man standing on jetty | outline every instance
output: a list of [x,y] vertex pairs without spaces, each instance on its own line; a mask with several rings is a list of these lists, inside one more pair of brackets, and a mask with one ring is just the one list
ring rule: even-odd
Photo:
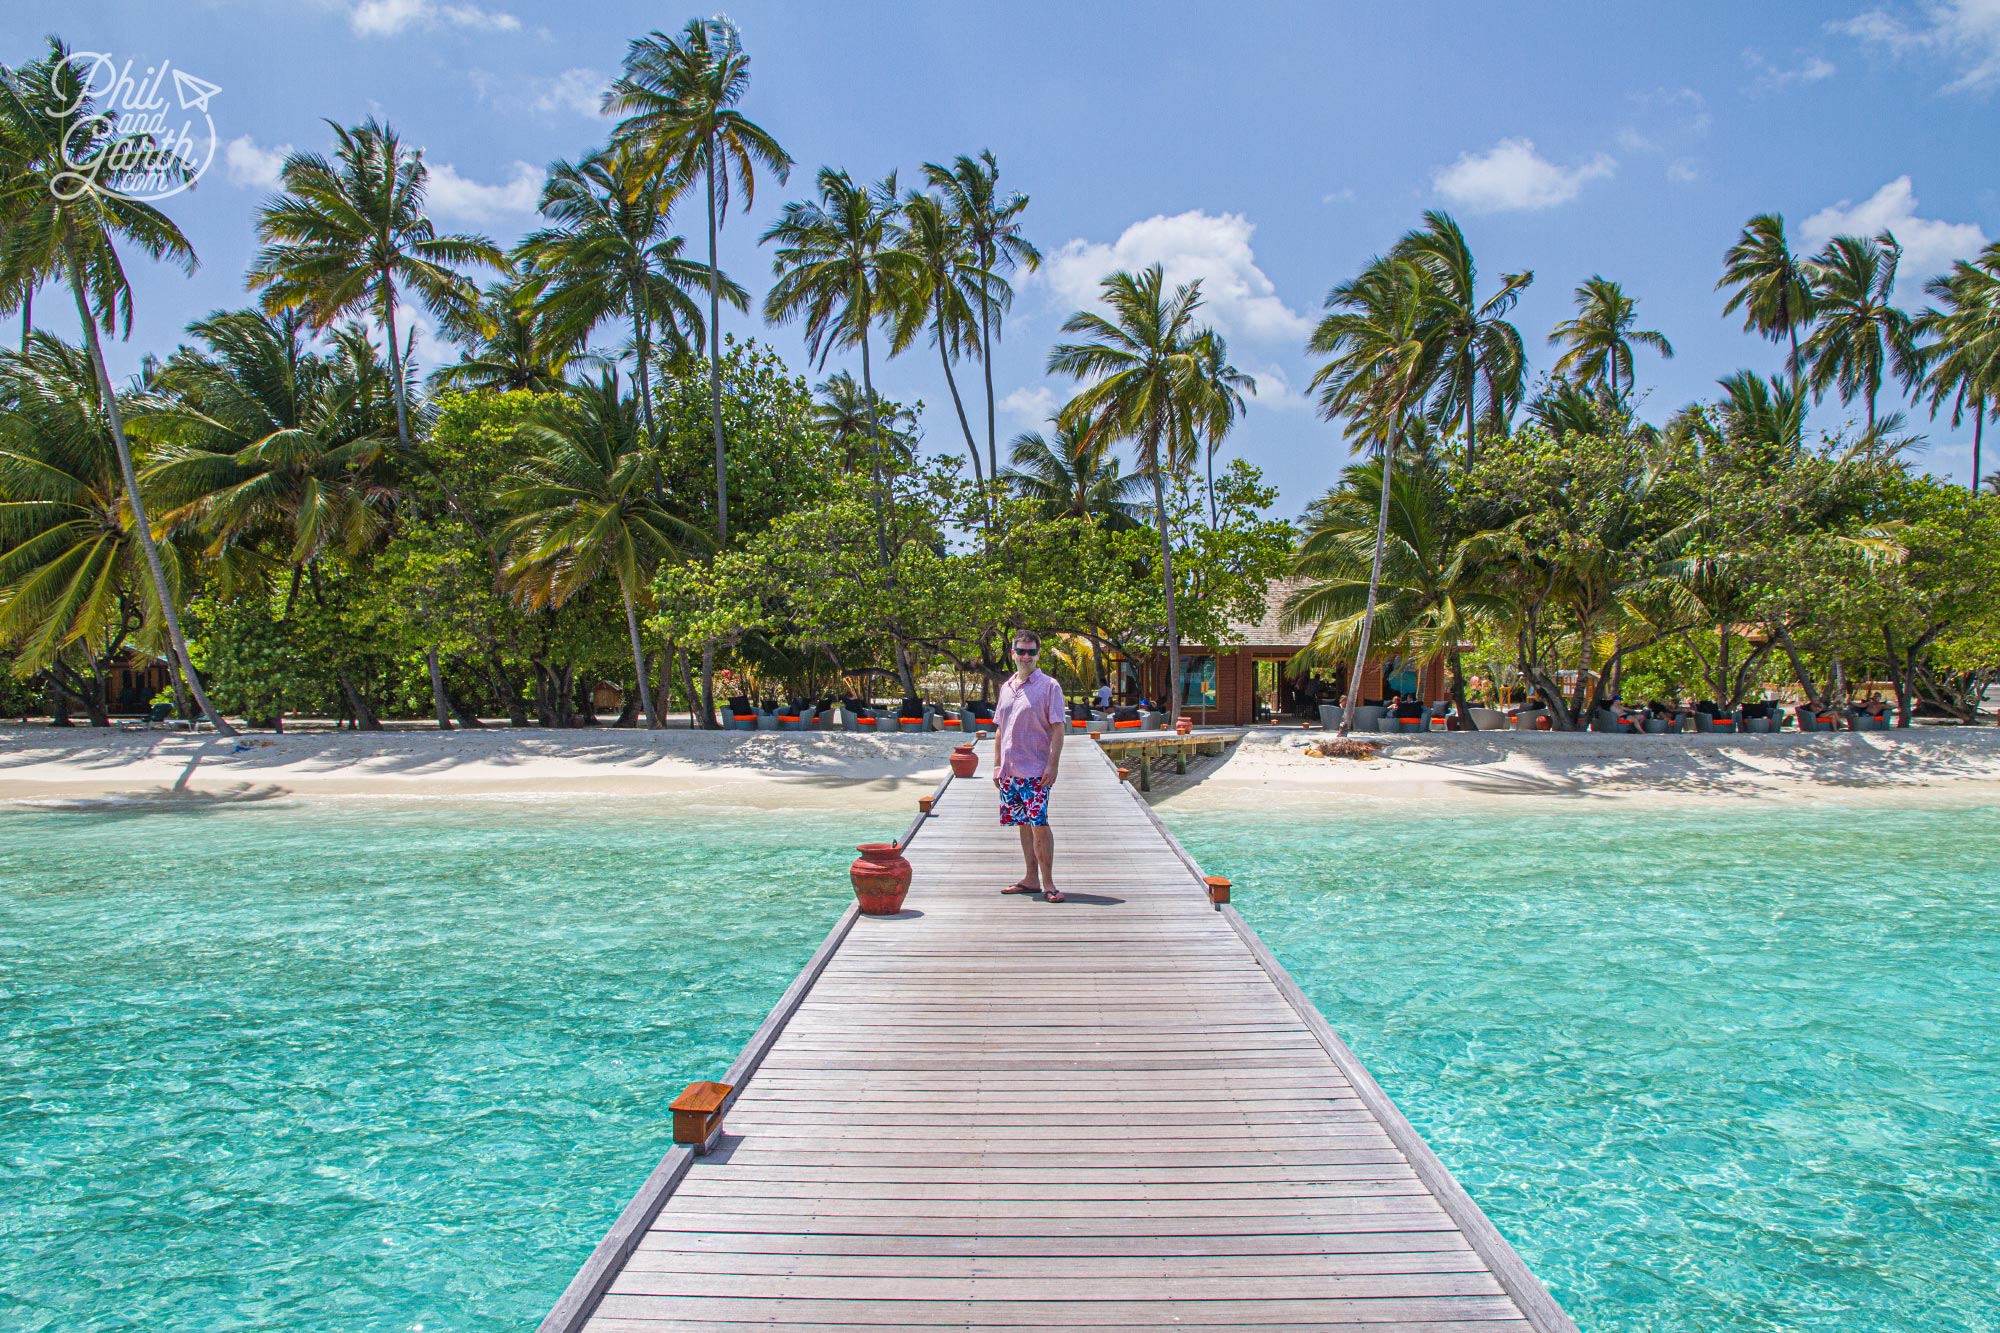
[[1057,778],[1067,713],[1061,688],[1054,679],[1037,668],[1040,646],[1038,634],[1023,630],[1011,640],[1016,672],[1001,686],[993,717],[995,727],[993,779],[999,791],[1001,825],[1018,827],[1026,868],[1023,878],[1001,892],[1011,894],[1041,894],[1048,903],[1065,901],[1053,880],[1053,836],[1048,824],[1048,797]]

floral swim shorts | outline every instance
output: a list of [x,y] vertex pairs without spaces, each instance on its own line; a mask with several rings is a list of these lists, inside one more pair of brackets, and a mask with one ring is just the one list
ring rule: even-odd
[[1004,780],[999,787],[1001,826],[1048,826],[1047,804],[1050,789],[1042,779],[1029,777],[1015,777]]

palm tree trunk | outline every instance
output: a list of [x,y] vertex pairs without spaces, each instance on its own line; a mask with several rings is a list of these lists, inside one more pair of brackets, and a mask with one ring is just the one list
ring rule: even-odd
[[1466,392],[1465,425],[1466,460],[1468,465],[1476,458],[1476,408],[1477,364],[1469,342],[1464,357],[1466,364],[1465,374]]
[[707,730],[720,730],[720,723],[716,716],[714,702],[714,644],[706,641],[703,645],[700,659],[701,669],[699,711],[701,728]]
[[1151,468],[1155,506],[1155,515],[1162,546],[1162,572],[1168,654],[1168,677],[1165,693],[1169,724],[1178,722],[1180,703],[1180,654],[1170,533],[1164,502],[1163,462],[1159,456],[1159,425],[1154,422],[1148,452],[1153,464]]
[[1975,432],[1973,445],[1971,491],[1976,495],[1981,484],[1983,422],[1985,414],[1984,399],[1982,395],[1976,402]]
[[984,491],[985,478],[975,441],[956,384],[949,357],[944,346],[942,334],[940,329],[939,352],[948,386],[973,464],[976,484]]
[[878,559],[885,572],[889,566],[886,525],[886,485],[882,465],[883,443],[881,433],[877,400],[872,388],[872,373],[870,345],[867,333],[867,322],[864,321],[861,342],[864,396],[868,405],[871,442],[871,468],[876,494]]
[[1879,386],[1871,385],[1867,401],[1867,407],[1866,428],[1868,436],[1872,438],[1875,434],[1876,418],[1876,400]]
[[1380,580],[1385,552],[1394,454],[1400,429],[1400,403],[1397,414],[1399,424],[1393,428],[1383,451],[1382,484],[1370,578],[1363,623],[1357,645],[1357,651],[1337,736],[1344,737],[1351,733],[1371,644],[1373,625],[1378,604]]
[[[988,439],[988,474],[997,480],[998,473],[997,458],[995,402],[992,367],[992,341],[990,325],[990,296],[983,283],[980,294],[982,359],[986,396]],[[993,260],[991,255],[982,253],[982,268],[990,273]]]
[[[709,248],[709,285],[711,309],[709,328],[711,375],[711,418],[717,491],[718,549],[726,545],[728,538],[728,494],[726,470],[726,455],[721,416],[718,238],[715,145],[712,132],[707,139],[707,217]],[[705,694],[711,688],[705,683]]]
[[635,296],[634,308],[635,346],[637,361],[635,377],[641,416],[649,440],[657,446],[657,432],[654,420],[650,382],[649,357],[649,330],[643,300]]
[[410,443],[407,420],[406,387],[395,315],[395,296],[392,284],[386,271],[382,276],[385,291],[384,308],[385,325],[392,378],[392,387],[396,408],[399,443],[407,450]]
[[1205,455],[1206,487],[1211,523],[1211,531],[1215,531],[1219,526],[1219,516],[1216,502],[1213,469],[1214,442],[1210,441]]
[[635,672],[635,692],[639,705],[639,715],[649,730],[656,726],[656,717],[648,695],[648,677],[634,601],[630,591],[621,580],[621,588]]
[[435,710],[439,731],[448,731],[452,729],[449,713],[449,703],[445,691],[437,648],[433,647],[424,651],[429,674]]
[[68,265],[72,289],[111,433],[136,533],[145,555],[152,584],[177,662],[199,708],[219,736],[236,736],[235,729],[215,710],[192,665],[163,563],[146,515],[131,454],[115,392],[108,375],[96,325],[82,281],[78,259],[72,247]]
[[24,292],[22,311],[21,353],[25,357],[29,350],[30,335],[32,331],[32,319],[34,291],[32,285]]
[[1467,696],[1461,651],[1455,644],[1449,651],[1448,663],[1450,676],[1450,691],[1452,700],[1458,712],[1462,728],[1467,731],[1478,731],[1478,726],[1472,716]]

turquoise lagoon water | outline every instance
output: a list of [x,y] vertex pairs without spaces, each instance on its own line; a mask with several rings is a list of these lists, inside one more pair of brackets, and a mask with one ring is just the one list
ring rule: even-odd
[[[11,1333],[284,1329],[478,1332],[530,1329],[659,1155],[663,1104],[686,1080],[719,1074],[818,941],[843,900],[849,847],[889,817],[722,812],[677,803],[351,802],[75,814],[0,810],[0,1326]],[[1640,814],[1539,805],[1533,813],[1337,817],[1201,815],[1197,796],[1167,818],[1205,864],[1236,877],[1248,916],[1527,1258],[1590,1333],[1917,1332],[2000,1329],[2000,884],[2000,810],[1761,808]]]
[[621,800],[561,806],[496,800],[470,804],[339,802],[112,814],[0,811],[0,1327],[12,1333],[509,1330],[531,1329],[661,1154],[665,1104],[689,1079],[719,1076],[837,916],[855,841],[900,833],[898,816],[722,812]]
[[1634,814],[1607,807],[1430,816],[1371,805],[1353,816],[1200,815],[1196,796],[1161,811],[1203,866],[1236,879],[1236,904],[1525,1258],[1589,1333],[1747,1333],[1752,1330],[1937,1333],[2000,1329],[2000,808],[1731,807]]

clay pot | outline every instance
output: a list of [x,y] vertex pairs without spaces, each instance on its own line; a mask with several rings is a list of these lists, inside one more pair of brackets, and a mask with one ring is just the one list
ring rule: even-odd
[[856,848],[862,854],[850,865],[850,877],[862,914],[889,915],[900,911],[907,894],[912,874],[911,864],[900,854],[900,843],[863,843]]
[[968,743],[955,746],[950,756],[950,766],[955,777],[963,779],[972,777],[977,771],[979,760],[978,754],[973,745]]
[[1193,727],[1192,718],[1182,717],[1176,720],[1175,730],[1178,735],[1186,735],[1191,734]]

